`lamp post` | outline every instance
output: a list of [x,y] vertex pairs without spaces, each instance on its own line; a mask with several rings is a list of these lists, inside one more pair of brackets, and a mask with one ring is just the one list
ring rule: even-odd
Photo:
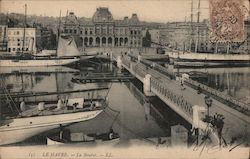
[[211,96],[205,96],[205,103],[207,106],[207,114],[209,118],[209,109],[212,105],[212,101],[213,102],[211,98],[209,97]]

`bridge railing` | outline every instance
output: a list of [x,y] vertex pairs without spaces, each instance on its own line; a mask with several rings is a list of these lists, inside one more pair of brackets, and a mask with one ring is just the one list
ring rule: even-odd
[[139,66],[141,65],[137,64],[134,64],[132,67],[133,71],[138,75],[143,78],[144,78],[147,73],[147,72],[148,71],[143,68]]
[[122,63],[128,67],[130,67],[130,61],[128,59],[124,58],[122,59]]
[[246,104],[228,95],[222,93],[217,90],[216,90],[205,85],[195,81],[191,79],[186,79],[185,82],[186,84],[190,85],[196,89],[198,90],[199,88],[204,91],[205,91],[221,102],[223,102],[229,106],[235,109],[236,109],[241,112],[249,115],[249,105]]
[[[165,75],[171,79],[174,79],[175,76],[173,72],[169,71],[167,68],[160,65],[154,62],[144,59],[141,58],[140,61],[142,63],[149,67],[150,67],[160,72]],[[138,61],[136,60],[138,60],[138,56],[133,54],[128,54],[128,56],[134,60]]]
[[160,80],[153,77],[151,77],[151,87],[153,87],[159,93],[170,100],[173,103],[180,108],[191,118],[192,118],[193,114],[193,110],[192,106],[193,106],[191,103],[184,99],[184,97],[175,93],[169,89],[168,88],[167,86],[163,84]]
[[[133,70],[131,71],[133,71],[138,75],[143,78],[144,78],[147,73],[145,69],[141,67],[140,67],[139,63],[135,64],[137,63],[131,63],[130,59],[127,58],[129,57],[124,57],[122,60],[123,64],[127,66],[129,68]],[[131,66],[132,64],[132,68]]]

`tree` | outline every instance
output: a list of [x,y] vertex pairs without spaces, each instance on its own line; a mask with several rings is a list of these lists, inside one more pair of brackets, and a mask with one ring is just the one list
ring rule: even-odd
[[151,35],[147,29],[145,36],[144,38],[143,36],[142,46],[145,47],[151,47]]

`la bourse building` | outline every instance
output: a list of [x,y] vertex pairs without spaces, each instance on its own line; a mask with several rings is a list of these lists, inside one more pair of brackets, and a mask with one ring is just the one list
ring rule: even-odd
[[77,40],[78,46],[83,48],[88,47],[131,47],[129,48],[138,47],[142,47],[142,31],[143,27],[136,14],[132,14],[131,18],[126,17],[122,20],[114,20],[112,15],[108,9],[104,7],[97,8],[97,9],[92,18],[92,20],[88,20],[81,18],[77,18],[75,14],[71,11],[66,18],[63,24],[63,30],[64,34],[74,36]]

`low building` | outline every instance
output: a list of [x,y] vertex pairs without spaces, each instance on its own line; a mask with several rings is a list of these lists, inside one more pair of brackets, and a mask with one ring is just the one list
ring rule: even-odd
[[143,27],[136,14],[132,14],[131,18],[126,17],[122,20],[114,20],[112,15],[108,8],[101,7],[96,10],[91,20],[82,19],[78,19],[73,12],[70,12],[65,21],[63,26],[64,34],[72,35],[78,39],[78,43],[80,47],[142,47],[142,29]]
[[[7,37],[8,35],[8,52],[14,53],[18,52],[27,51],[32,51],[30,52],[36,51],[36,43],[37,35],[36,28],[8,28]],[[24,37],[24,33],[25,31],[25,35]]]

